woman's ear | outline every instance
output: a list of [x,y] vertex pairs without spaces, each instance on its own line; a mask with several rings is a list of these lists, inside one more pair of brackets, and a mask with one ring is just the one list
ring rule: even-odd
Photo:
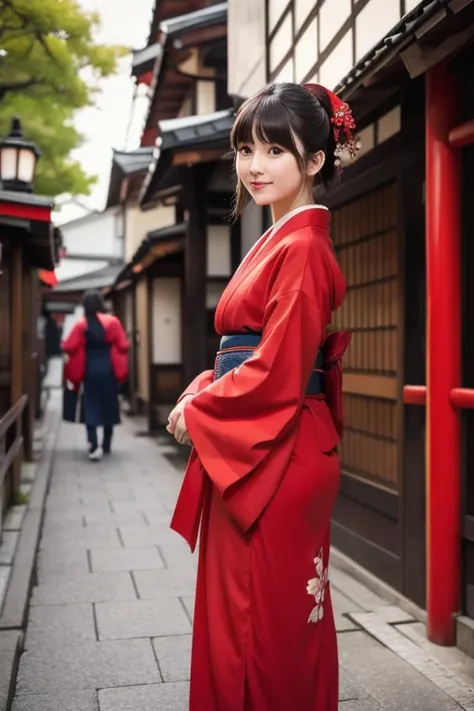
[[319,151],[316,153],[312,154],[308,161],[307,166],[307,177],[313,177],[320,172],[325,162],[325,155],[323,151]]

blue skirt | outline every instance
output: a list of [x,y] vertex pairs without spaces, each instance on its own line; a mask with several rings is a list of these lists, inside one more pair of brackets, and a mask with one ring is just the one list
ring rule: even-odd
[[85,424],[89,426],[111,426],[120,424],[119,391],[119,385],[112,372],[106,376],[98,376],[91,374],[87,374],[84,380],[83,403]]

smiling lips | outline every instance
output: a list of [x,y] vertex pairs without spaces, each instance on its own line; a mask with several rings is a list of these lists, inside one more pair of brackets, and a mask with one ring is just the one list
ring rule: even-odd
[[267,186],[271,184],[272,183],[261,182],[255,181],[257,182],[252,182],[251,185],[254,190],[260,190]]

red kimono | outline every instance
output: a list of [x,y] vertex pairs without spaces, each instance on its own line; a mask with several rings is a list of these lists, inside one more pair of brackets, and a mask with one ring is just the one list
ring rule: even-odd
[[334,418],[323,395],[307,397],[304,393],[333,312],[341,303],[346,286],[334,255],[328,232],[329,212],[323,207],[313,206],[293,211],[266,233],[248,254],[223,293],[216,312],[216,330],[221,335],[254,331],[263,333],[261,343],[248,361],[213,382],[211,370],[201,374],[185,391],[194,395],[185,408],[185,422],[194,447],[171,524],[194,548],[201,525],[191,673],[190,711],[338,711],[337,643],[328,579],[331,513],[338,489],[340,470],[336,447],[339,440],[337,403],[340,398],[340,360],[348,339],[333,343],[324,356],[333,366],[331,402]]
[[[75,324],[67,338],[61,344],[62,350],[68,357],[64,367],[64,378],[78,388],[84,379],[86,366],[86,348],[85,331],[87,327],[87,320],[83,318]],[[129,344],[124,330],[118,318],[112,315],[98,313],[97,317],[104,329],[106,342],[110,345],[110,353],[113,372],[117,381],[122,382],[128,378],[128,358]]]

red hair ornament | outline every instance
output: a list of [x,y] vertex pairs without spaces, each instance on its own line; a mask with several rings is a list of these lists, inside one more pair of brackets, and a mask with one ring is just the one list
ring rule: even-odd
[[350,106],[345,102],[334,92],[319,84],[305,84],[302,86],[317,99],[320,100],[322,93],[326,94],[332,107],[333,115],[330,120],[333,125],[334,136],[336,145],[335,154],[337,158],[336,165],[339,171],[342,169],[340,155],[347,152],[352,160],[356,157],[357,152],[360,148],[359,142],[354,135],[356,126]]

